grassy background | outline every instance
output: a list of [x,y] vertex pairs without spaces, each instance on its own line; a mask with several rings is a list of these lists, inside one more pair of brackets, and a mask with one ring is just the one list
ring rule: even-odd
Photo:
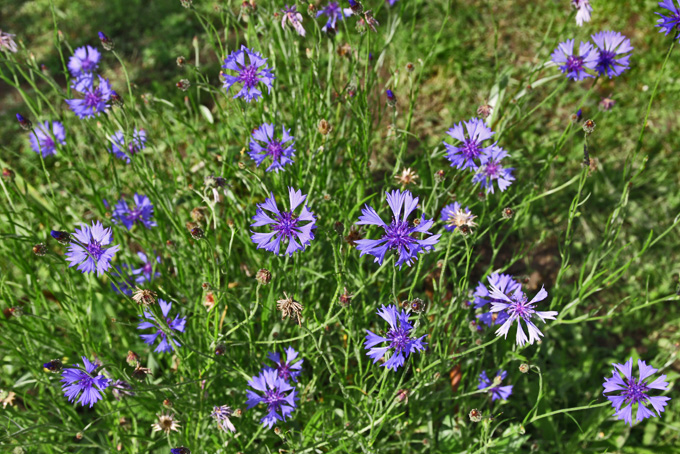
[[[663,416],[630,428],[612,419],[610,407],[540,416],[603,401],[601,383],[613,364],[637,356],[662,369],[672,385],[678,376],[678,251],[679,169],[676,104],[680,88],[676,52],[660,73],[671,39],[656,32],[655,2],[593,1],[593,21],[577,28],[568,1],[400,1],[391,10],[379,0],[365,2],[381,23],[377,34],[358,34],[352,17],[330,41],[306,14],[307,39],[282,29],[274,14],[284,2],[261,3],[247,21],[238,17],[240,2],[197,2],[193,11],[168,1],[2,2],[0,28],[16,35],[25,49],[15,56],[0,55],[1,162],[16,173],[15,181],[2,180],[0,287],[3,308],[22,307],[25,316],[0,319],[1,388],[17,393],[15,404],[1,410],[0,448],[24,447],[27,452],[164,452],[181,444],[197,452],[519,452],[674,452],[678,443],[678,402],[673,398]],[[111,291],[108,277],[84,276],[65,265],[62,246],[48,238],[50,229],[67,230],[95,218],[114,228],[115,242],[122,246],[114,263],[140,266],[135,251],[160,254],[162,277],[151,285],[189,320],[182,347],[174,354],[157,355],[142,342],[135,327],[140,310],[131,300]],[[388,260],[382,268],[347,245],[332,227],[339,220],[348,231],[366,202],[388,217],[383,191],[401,187],[394,177],[404,167],[412,167],[421,178],[410,188],[430,218],[455,199],[477,213],[479,226],[471,236],[444,234],[436,251],[400,271]],[[544,306],[560,312],[559,320],[546,325],[542,344],[516,349],[512,341],[469,330],[474,313],[463,304],[477,283],[495,269],[517,276],[531,296],[544,284],[550,295]],[[441,143],[448,128],[475,115],[477,107],[499,90],[504,94],[492,121],[501,145],[509,151],[517,180],[505,193],[479,197],[469,175],[448,167]],[[246,381],[260,369],[268,352],[294,346],[305,360],[298,408],[279,434],[259,428],[260,408],[233,419],[238,435],[221,433],[209,416],[213,404],[244,408]],[[248,236],[256,205],[272,190],[281,204],[288,185],[302,189],[319,220],[316,239],[306,251],[288,259],[255,249]],[[116,40],[116,56],[105,51],[99,69],[125,97],[126,107],[89,121],[77,120],[64,102],[68,82],[59,57],[84,44],[96,45],[99,29]],[[634,47],[630,70],[617,79],[564,83],[562,78],[553,66],[537,70],[560,41],[612,29],[628,35]],[[385,329],[375,312],[378,306],[415,297],[425,299],[429,310],[417,319],[417,333],[428,334],[429,349],[394,374],[370,363],[362,347],[364,329]],[[133,383],[137,396],[116,402],[110,393],[91,410],[70,405],[62,395],[57,377],[39,366],[54,357],[73,363],[80,355],[98,356],[111,376]],[[266,56],[277,77],[272,94],[248,106],[219,90],[220,59],[243,43]],[[296,164],[274,176],[256,168],[245,153],[251,131],[265,121],[289,127],[296,138]],[[67,128],[67,145],[43,165],[12,117],[19,111],[35,120],[60,119]],[[126,230],[112,223],[103,202],[139,192],[150,197],[155,207],[157,228]],[[149,147],[129,167],[107,153],[107,134],[136,127],[147,130]],[[193,241],[185,226],[194,208],[206,206],[212,195],[202,183],[212,173],[230,182],[220,203],[204,211],[205,240]],[[484,394],[475,393],[480,370],[507,369],[515,391],[507,402],[492,404]],[[592,173],[582,168],[584,135],[569,117],[579,108],[598,125],[587,146],[598,164]],[[274,304],[286,291],[305,305],[303,327],[280,319]],[[167,437],[151,433],[151,425],[160,411],[173,411],[183,428]],[[154,375],[142,383],[133,380],[124,359],[129,349],[138,353]],[[656,77],[661,78],[640,152],[634,153]],[[258,287],[253,274],[264,266],[274,275],[271,285]],[[400,101],[396,110],[385,107],[384,89],[391,86]],[[494,418],[473,425],[466,415],[474,407]],[[217,304],[207,312],[203,282],[209,283]],[[617,100],[611,112],[599,112],[598,104],[605,95]],[[344,309],[336,301],[345,287],[356,296]],[[30,248],[41,241],[50,246],[47,257],[34,256]],[[318,133],[317,124],[322,117],[334,126],[328,137]],[[174,88],[181,77],[193,82],[186,94]],[[394,400],[399,389],[409,389],[408,403]],[[227,344],[227,355],[212,355],[217,342]],[[510,221],[500,215],[506,205],[516,210]],[[191,63],[182,69],[174,61],[181,54]],[[517,371],[523,361],[532,365],[529,375]],[[443,183],[433,180],[437,169],[447,172]],[[64,40],[55,41],[54,17]],[[338,51],[346,42],[352,49],[342,57]]]

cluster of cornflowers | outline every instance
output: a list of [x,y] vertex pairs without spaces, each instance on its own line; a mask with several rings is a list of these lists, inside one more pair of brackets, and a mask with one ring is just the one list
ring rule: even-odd
[[568,78],[577,81],[596,76],[607,76],[611,78],[620,75],[629,68],[630,53],[633,49],[629,39],[620,33],[611,31],[603,31],[590,36],[594,43],[581,41],[577,50],[573,38],[559,44],[552,54],[551,59]]
[[247,409],[251,409],[260,404],[264,404],[267,413],[259,420],[265,427],[270,428],[279,421],[285,421],[291,414],[297,406],[296,401],[299,400],[296,393],[296,388],[290,383],[296,383],[301,372],[303,360],[298,358],[298,353],[290,346],[285,349],[285,359],[277,352],[270,352],[268,358],[275,364],[271,366],[265,365],[258,375],[252,377],[248,384],[252,390],[247,390]]

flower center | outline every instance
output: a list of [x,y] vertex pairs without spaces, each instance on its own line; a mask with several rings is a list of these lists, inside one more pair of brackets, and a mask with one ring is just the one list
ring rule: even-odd
[[48,149],[54,148],[55,147],[55,143],[51,136],[46,134],[42,140],[42,142],[41,146],[43,150]]
[[83,71],[87,72],[91,72],[92,69],[94,69],[96,63],[88,59],[86,59],[81,61],[81,66]]
[[282,235],[286,237],[292,236],[296,229],[298,225],[298,221],[297,217],[290,212],[282,212],[277,217],[277,222],[274,226],[273,229]]
[[387,228],[386,235],[388,238],[388,243],[391,248],[407,246],[417,241],[416,239],[410,236],[412,230],[408,221],[400,221],[394,218],[392,222]]
[[566,66],[567,68],[570,72],[577,72],[583,70],[583,57],[579,56],[569,56],[567,60]]
[[480,144],[476,140],[472,139],[466,139],[462,148],[462,152],[464,156],[468,159],[473,159],[478,157],[480,153]]
[[274,410],[279,411],[282,404],[284,400],[282,393],[277,389],[267,389],[265,392],[265,396],[264,400],[268,406],[268,410],[270,411]]
[[387,339],[391,342],[390,347],[395,349],[396,353],[402,351],[407,347],[410,340],[409,331],[401,327],[399,328],[390,330],[387,334]]
[[266,155],[268,155],[272,157],[273,161],[279,161],[283,153],[283,148],[282,146],[279,142],[273,141],[267,145],[267,150]]
[[606,69],[606,68],[614,66],[614,64],[616,55],[615,51],[607,50],[600,51],[598,66]]
[[99,88],[95,89],[86,93],[84,99],[87,107],[89,107],[96,108],[99,103],[101,100],[101,93]]
[[623,391],[623,394],[626,398],[626,402],[637,403],[646,399],[647,395],[645,393],[649,388],[642,382],[638,383],[635,378],[631,378],[631,379],[626,390]]
[[88,254],[94,258],[94,260],[99,260],[99,259],[103,252],[103,249],[99,241],[93,240],[91,240],[91,241],[86,247]]
[[484,172],[488,177],[493,178],[497,178],[499,175],[500,167],[498,163],[494,161],[489,161],[491,162],[487,163],[484,169]]
[[142,268],[144,274],[151,275],[153,270],[153,265],[149,262],[150,263],[145,263]]
[[526,320],[528,318],[535,312],[528,303],[526,295],[522,295],[522,297],[518,301],[516,300],[509,306],[507,310],[511,313]]
[[252,88],[257,84],[259,80],[257,76],[257,68],[253,65],[249,65],[245,67],[240,71],[239,80],[248,88]]
[[286,381],[290,379],[292,375],[291,370],[289,364],[284,362],[285,363],[282,363],[277,366],[278,376]]

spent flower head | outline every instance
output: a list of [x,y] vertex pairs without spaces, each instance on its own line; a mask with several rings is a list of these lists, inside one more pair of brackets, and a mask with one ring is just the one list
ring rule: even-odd
[[162,413],[157,415],[157,421],[151,425],[154,432],[161,431],[167,435],[172,431],[179,432],[180,424],[171,413]]
[[476,217],[467,206],[464,210],[458,201],[457,201],[444,207],[441,213],[441,219],[445,224],[444,228],[448,231],[453,231],[457,228],[463,226],[468,226],[469,228],[476,227],[477,223],[473,221]]
[[579,27],[583,25],[585,22],[589,22],[591,20],[591,16],[592,8],[590,4],[590,0],[571,0],[572,6],[577,10],[576,17],[576,22]]
[[219,428],[225,432],[229,431],[236,432],[236,430],[230,419],[233,413],[232,408],[226,405],[220,406],[214,406],[212,411],[211,416],[217,423]]
[[18,47],[13,39],[16,35],[1,31],[0,29],[0,50],[6,52],[15,53],[18,51]]
[[303,17],[301,13],[297,11],[297,5],[293,4],[292,6],[287,5],[281,10],[282,14],[282,20],[281,25],[285,30],[286,23],[290,24],[290,25],[299,35],[304,37],[306,33],[304,28],[302,24]]

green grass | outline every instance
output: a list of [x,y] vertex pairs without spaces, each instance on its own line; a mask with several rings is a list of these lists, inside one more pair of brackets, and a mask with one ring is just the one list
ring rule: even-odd
[[[0,53],[0,165],[13,170],[16,178],[0,180],[0,292],[3,310],[20,307],[24,315],[0,318],[0,389],[16,393],[15,401],[0,411],[2,452],[21,447],[27,452],[165,452],[181,444],[195,452],[344,452],[676,452],[680,425],[676,392],[680,338],[677,302],[680,209],[677,100],[680,93],[676,48],[661,70],[673,38],[656,32],[656,2],[593,2],[593,21],[577,28],[568,1],[400,1],[391,9],[380,0],[365,1],[380,23],[377,33],[358,34],[353,17],[345,21],[332,41],[319,31],[324,22],[304,15],[307,38],[300,38],[273,16],[285,2],[258,2],[257,14],[239,18],[240,2],[199,2],[189,11],[174,1],[47,2],[41,1],[0,4],[1,30],[16,34],[22,48],[18,54]],[[113,264],[139,267],[138,250],[161,256],[160,277],[147,285],[188,319],[175,354],[157,354],[140,339],[136,326],[142,309],[129,298],[112,291],[110,276],[83,275],[64,261],[65,248],[50,237],[50,230],[67,230],[95,219],[114,229],[114,243],[121,245]],[[411,267],[395,268],[391,257],[381,266],[348,245],[334,227],[342,222],[345,236],[366,202],[388,219],[384,191],[402,188],[394,176],[411,167],[420,178],[409,187],[442,238],[434,252],[424,255]],[[539,345],[515,347],[513,327],[507,340],[469,328],[475,311],[466,307],[470,292],[494,270],[515,275],[531,298],[544,284],[549,294],[540,309],[559,311],[558,319],[539,326],[546,336]],[[500,93],[491,122],[517,179],[507,191],[480,197],[470,174],[449,167],[442,143],[453,124],[476,116],[477,107]],[[302,190],[318,219],[314,242],[291,259],[256,249],[250,238],[251,216],[271,191],[281,206],[289,185]],[[662,370],[671,384],[670,401],[663,415],[629,427],[611,417],[613,411],[602,394],[603,378],[633,355]],[[556,67],[542,67],[558,43],[572,37],[579,41],[600,30],[619,30],[632,40],[631,68],[619,78],[566,82]],[[297,408],[278,434],[259,425],[265,409],[245,410],[247,381],[261,369],[268,353],[291,345],[304,357]],[[93,120],[78,120],[63,101],[71,96],[63,63],[79,45],[97,45],[99,29],[116,40],[116,53],[104,52],[100,68],[126,103]],[[375,313],[380,305],[422,298],[428,311],[412,318],[418,335],[428,334],[428,351],[413,355],[396,374],[371,363],[363,347],[366,328],[378,333],[386,326]],[[72,365],[82,355],[100,358],[110,377],[131,382],[137,395],[116,401],[109,390],[92,409],[71,405],[62,394],[58,374],[47,373],[40,365],[57,357]],[[259,102],[247,104],[222,91],[219,73],[222,58],[242,44],[261,52],[276,75],[274,89]],[[296,163],[277,175],[256,167],[247,154],[251,131],[265,121],[288,127],[296,139]],[[67,130],[67,144],[42,162],[13,118],[18,111],[36,121],[61,120]],[[115,225],[105,204],[138,192],[151,198],[158,226],[150,230]],[[108,135],[121,128],[130,134],[134,127],[146,129],[149,146],[128,165],[108,153]],[[469,235],[447,233],[438,219],[442,208],[455,200],[472,209],[479,226]],[[478,373],[505,369],[514,392],[508,401],[491,403],[487,394],[476,392]],[[214,404],[243,409],[235,435],[222,433],[209,416]],[[275,304],[286,292],[304,305],[302,325],[281,318]],[[580,108],[597,126],[586,142],[595,170],[583,168],[584,132],[570,117]],[[182,427],[168,436],[150,431],[160,411],[173,412]],[[131,349],[154,374],[138,382],[124,360]],[[229,182],[217,205],[204,182],[209,175],[222,176]],[[274,275],[270,285],[258,285],[254,274],[263,267]],[[198,222],[206,238],[192,240],[186,223]],[[398,99],[397,109],[387,108],[384,91],[391,87]],[[602,113],[597,106],[606,95],[616,100],[614,109]],[[42,241],[50,250],[44,258],[34,255],[31,248]],[[345,287],[354,296],[348,308],[337,303]],[[472,408],[483,411],[484,421],[473,424],[467,416]],[[327,137],[317,130],[321,118],[333,125]],[[186,93],[174,87],[184,77],[193,84]],[[642,141],[638,143],[650,99],[652,103]],[[205,219],[195,221],[190,213],[201,206]],[[210,291],[216,304],[209,312],[204,304]],[[180,69],[174,60],[182,54],[189,63]],[[226,355],[213,355],[219,343],[226,345]],[[343,57],[337,51],[346,42],[352,50]],[[511,220],[501,216],[507,206],[515,211]],[[408,401],[397,400],[399,390],[408,390]],[[532,366],[527,375],[518,371],[522,362]],[[446,171],[442,183],[434,179],[438,170]],[[376,239],[378,228],[363,230]]]

